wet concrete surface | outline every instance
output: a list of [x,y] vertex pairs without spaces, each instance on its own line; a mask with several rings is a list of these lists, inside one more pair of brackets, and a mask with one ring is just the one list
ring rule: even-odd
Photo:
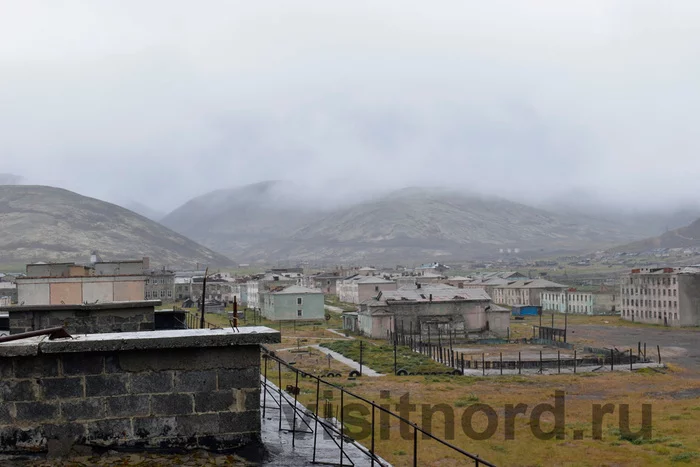
[[[265,405],[265,413],[262,417],[262,440],[269,453],[269,458],[261,465],[269,467],[294,467],[311,466],[319,464],[341,464],[340,437],[323,429],[321,424],[316,425],[311,417],[302,417],[302,413],[306,410],[304,406],[297,402],[297,416],[294,420],[294,399],[283,391],[282,398],[281,431],[280,424],[279,394],[277,386],[268,381],[268,391],[261,392],[261,405]],[[360,467],[371,466],[371,461],[366,448],[356,443],[352,442],[346,437],[343,441],[344,454],[342,465],[352,465]],[[380,459],[379,462],[375,461],[374,465],[380,467],[391,467],[389,463]],[[331,419],[327,423],[339,426],[336,420]],[[314,459],[314,441],[316,446],[315,464],[311,463]],[[296,434],[291,430],[296,426]],[[314,428],[317,433],[314,437]]]

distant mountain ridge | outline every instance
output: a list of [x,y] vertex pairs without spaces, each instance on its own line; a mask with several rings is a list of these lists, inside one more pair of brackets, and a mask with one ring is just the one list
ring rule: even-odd
[[122,207],[62,189],[44,186],[17,185],[13,186],[0,186],[0,264],[40,261],[58,261],[87,259],[92,250],[98,250],[104,258],[113,259],[139,258],[148,255],[154,264],[176,267],[193,267],[196,263],[230,267],[232,260],[201,245],[161,225]]
[[661,235],[634,242],[614,248],[614,251],[639,252],[662,248],[683,248],[700,247],[700,219],[697,219],[689,225],[666,232]]
[[278,260],[358,262],[384,260],[397,261],[435,257],[448,258],[491,257],[498,254],[500,248],[518,248],[523,251],[577,251],[610,247],[623,242],[639,239],[641,235],[621,229],[607,220],[554,213],[503,199],[462,193],[453,190],[429,188],[407,188],[370,200],[335,209],[317,209],[311,201],[295,202],[289,187],[279,182],[264,182],[228,190],[220,190],[195,198],[164,218],[163,223],[173,229],[189,236],[216,250],[246,261],[274,261]]

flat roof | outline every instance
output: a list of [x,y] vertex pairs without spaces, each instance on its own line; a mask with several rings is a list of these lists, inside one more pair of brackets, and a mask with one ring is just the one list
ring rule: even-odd
[[237,332],[230,328],[222,329],[197,329],[129,332],[73,335],[69,338],[63,338],[50,340],[47,335],[0,343],[0,357],[31,356],[41,354],[58,354],[63,353],[169,349],[182,348],[223,347],[239,345],[258,345],[268,343],[280,343],[280,332],[264,326],[252,326],[250,327],[241,327]]
[[153,307],[162,305],[162,300],[141,300],[137,301],[124,301],[86,304],[60,304],[52,305],[48,304],[40,305],[17,305],[0,307],[0,312],[45,311],[76,310],[83,310],[87,311],[96,310],[121,309],[135,308],[153,306]]

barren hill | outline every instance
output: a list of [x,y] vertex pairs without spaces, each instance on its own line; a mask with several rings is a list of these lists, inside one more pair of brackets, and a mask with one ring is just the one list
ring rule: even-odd
[[519,248],[523,251],[576,251],[610,246],[641,237],[628,234],[605,221],[591,217],[556,214],[499,198],[477,196],[442,189],[408,188],[368,201],[330,210],[310,209],[290,202],[279,182],[266,182],[230,190],[221,190],[196,198],[167,216],[163,221],[168,226],[199,241],[212,248],[245,261],[261,261],[292,260],[357,262],[386,260],[391,261],[446,257],[460,258],[494,256],[502,248]]
[[62,189],[45,186],[0,186],[0,263],[18,263],[36,261],[76,260],[87,259],[92,250],[98,250],[103,257],[111,259],[149,256],[154,264],[174,266],[193,266],[197,263],[225,266],[233,264],[230,259],[196,243],[146,218],[119,206],[84,196]]
[[658,236],[649,238],[614,248],[615,251],[640,252],[660,248],[679,248],[700,247],[700,219],[698,219],[687,226],[672,230]]

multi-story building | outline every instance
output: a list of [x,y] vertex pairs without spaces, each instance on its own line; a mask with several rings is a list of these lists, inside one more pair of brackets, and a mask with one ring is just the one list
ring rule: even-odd
[[272,273],[268,273],[246,283],[247,293],[247,307],[253,309],[262,309],[261,294],[280,287],[287,287],[293,285],[301,286],[303,282],[303,274],[296,272],[285,272],[280,274]]
[[145,272],[146,277],[145,286],[145,299],[159,299],[164,302],[173,301],[174,299],[175,283],[175,272],[163,269],[157,270],[149,270]]
[[268,319],[275,321],[288,320],[323,320],[325,315],[324,304],[324,293],[320,290],[293,285],[285,288],[280,287],[279,290],[273,290],[264,292],[260,294],[262,306],[262,315]]
[[308,277],[309,285],[313,288],[317,288],[322,290],[326,294],[333,295],[337,295],[337,282],[343,278],[337,273],[320,273]]
[[149,261],[145,257],[144,260],[107,262],[100,261],[86,265],[80,265],[73,263],[38,263],[26,265],[26,277],[16,278],[18,301],[20,305],[56,305],[91,304],[121,301],[143,301],[145,297],[145,278],[143,266]]
[[396,282],[375,276],[369,276],[355,275],[337,283],[337,289],[339,300],[345,302],[358,304],[377,296],[379,292],[396,290],[397,286]]
[[621,317],[627,320],[652,324],[660,324],[670,326],[700,326],[700,268],[689,267],[646,268],[632,269],[630,273],[623,276],[620,285],[620,303]]
[[549,291],[540,293],[540,303],[544,311],[557,311],[563,313],[567,311],[567,304],[569,313],[593,315],[596,310],[596,295],[589,292],[582,292],[572,289],[561,291]]
[[491,295],[495,303],[503,305],[514,306],[518,305],[535,306],[541,306],[541,294],[547,292],[563,293],[568,288],[565,285],[559,284],[543,279],[509,281],[505,284],[494,286],[486,289]]

